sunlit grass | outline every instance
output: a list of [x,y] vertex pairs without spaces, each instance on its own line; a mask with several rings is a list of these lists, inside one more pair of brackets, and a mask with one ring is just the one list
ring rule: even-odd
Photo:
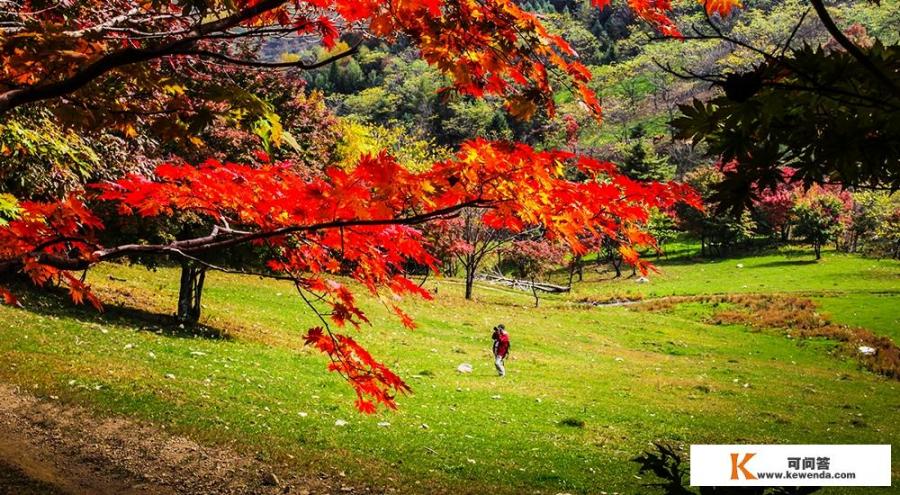
[[[631,460],[656,440],[696,443],[897,443],[900,427],[894,419],[900,406],[899,383],[864,371],[855,360],[829,355],[836,344],[823,340],[796,342],[777,334],[704,323],[710,308],[687,304],[663,315],[621,307],[588,308],[573,302],[584,295],[636,291],[647,297],[716,292],[796,292],[823,296],[836,320],[852,324],[881,321],[873,331],[890,331],[891,304],[900,288],[900,263],[829,254],[820,264],[800,263],[810,257],[777,254],[692,264],[661,262],[662,273],[643,285],[630,280],[604,281],[608,276],[591,270],[572,295],[547,298],[539,309],[532,308],[531,295],[480,285],[475,303],[462,299],[462,287],[454,280],[428,281],[426,287],[437,290],[436,301],[404,301],[420,326],[409,332],[377,302],[363,299],[374,326],[350,333],[408,380],[415,394],[399,398],[400,410],[364,417],[353,411],[351,390],[325,368],[326,358],[302,346],[302,333],[316,321],[285,283],[211,273],[204,298],[204,333],[170,327],[160,316],[174,309],[178,273],[106,264],[88,277],[111,308],[103,315],[69,305],[61,297],[23,293],[24,311],[0,306],[0,379],[64,400],[88,404],[102,412],[130,414],[212,442],[234,442],[241,449],[312,472],[345,473],[350,483],[365,479],[409,493],[430,489],[452,493],[599,492],[654,493]],[[491,326],[502,321],[512,331],[513,349],[507,378],[496,378],[489,355]],[[867,310],[851,312],[833,302],[847,295]],[[456,367],[465,361],[474,365],[473,374],[457,374]],[[838,489],[827,493],[877,493]]]

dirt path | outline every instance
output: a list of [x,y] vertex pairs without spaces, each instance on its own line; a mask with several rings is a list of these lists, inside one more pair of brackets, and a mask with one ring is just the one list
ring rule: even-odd
[[0,494],[95,494],[99,495],[168,494],[270,494],[281,493],[304,494],[332,491],[327,480],[317,478],[285,477],[260,461],[242,456],[227,448],[202,446],[187,438],[169,435],[157,428],[124,418],[99,418],[86,409],[61,405],[53,401],[37,399],[8,385],[0,384]]

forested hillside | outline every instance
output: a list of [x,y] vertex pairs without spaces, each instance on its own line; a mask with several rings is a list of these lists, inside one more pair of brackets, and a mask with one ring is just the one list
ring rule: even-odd
[[[548,1],[530,0],[519,3],[533,12],[570,43],[594,76],[591,86],[603,98],[604,116],[601,125],[563,89],[556,95],[559,111],[552,119],[543,114],[527,124],[514,120],[496,100],[471,98],[439,91],[448,84],[438,70],[416,57],[415,47],[363,41],[357,55],[305,75],[309,90],[323,93],[329,108],[346,121],[346,141],[363,140],[389,141],[402,154],[425,162],[434,157],[425,152],[424,141],[451,149],[466,139],[478,136],[522,141],[543,148],[569,148],[618,163],[639,178],[673,178],[710,161],[703,152],[678,139],[669,124],[678,114],[678,105],[690,102],[694,98],[707,99],[723,89],[693,76],[729,73],[747,69],[763,60],[761,54],[723,39],[664,40],[622,4],[615,3],[602,10],[591,7],[590,0]],[[818,18],[807,13],[808,3],[801,0],[746,1],[746,9],[714,22],[723,35],[768,53],[780,51],[791,36],[791,47],[826,44],[828,35]],[[877,38],[887,45],[899,41],[900,1],[886,0],[879,6],[862,1],[836,1],[835,18],[861,40]],[[676,20],[687,37],[700,34],[713,37],[717,34],[695,0],[676,1]],[[328,57],[329,51],[305,52],[299,41],[279,41],[263,47],[272,59],[315,56],[320,59]],[[349,37],[330,52],[340,52],[356,40]],[[806,19],[792,37],[792,31],[800,18]]]

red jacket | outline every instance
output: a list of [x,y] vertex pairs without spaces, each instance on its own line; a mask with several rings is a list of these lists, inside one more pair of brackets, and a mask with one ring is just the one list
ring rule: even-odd
[[503,332],[497,334],[494,338],[494,354],[504,358],[507,356],[510,346],[510,342],[508,333]]

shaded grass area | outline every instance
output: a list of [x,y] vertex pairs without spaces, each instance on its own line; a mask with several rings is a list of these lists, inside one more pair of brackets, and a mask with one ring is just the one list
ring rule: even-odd
[[[574,296],[550,298],[539,310],[531,307],[530,295],[479,286],[477,303],[464,301],[455,281],[427,282],[440,296],[434,302],[406,301],[404,305],[421,326],[413,332],[404,329],[378,302],[363,303],[375,325],[353,336],[408,380],[415,394],[399,398],[400,410],[362,417],[353,410],[351,391],[339,378],[324,371],[326,358],[302,346],[302,333],[315,321],[283,283],[218,274],[208,276],[202,331],[171,327],[160,317],[174,309],[178,273],[170,269],[153,271],[107,264],[88,276],[110,308],[104,315],[68,305],[56,295],[22,294],[27,311],[0,306],[0,378],[40,394],[91,405],[103,413],[125,413],[210,442],[220,442],[315,473],[344,474],[348,482],[412,493],[427,491],[453,493],[596,492],[662,493],[637,475],[634,459],[654,440],[695,443],[895,443],[900,439],[898,383],[865,370],[856,360],[833,354],[839,343],[822,339],[796,341],[738,324],[709,324],[709,307],[687,304],[670,313],[638,312],[625,307],[584,308],[574,298],[611,291],[695,292],[727,290],[729,283],[705,281],[729,275],[731,285],[770,284],[769,290],[822,291],[838,281],[842,289],[867,298],[865,290],[896,291],[898,271],[896,263],[844,258],[830,264],[803,265],[793,282],[778,281],[775,267],[747,268],[779,260],[776,255],[742,260],[746,267],[735,272],[735,260],[697,265],[663,265],[664,275],[642,286],[626,280],[579,285]],[[495,378],[489,356],[490,328],[501,321],[512,331],[513,349],[506,379]],[[462,375],[454,371],[462,361],[474,364],[474,373]],[[877,489],[847,489],[821,493],[880,493]],[[862,272],[860,282],[845,276]]]
[[649,274],[650,283],[642,284],[629,277],[630,271],[625,271],[622,279],[614,279],[614,274],[604,265],[594,265],[585,271],[585,283],[576,285],[574,292],[582,297],[606,292],[635,293],[647,298],[676,295],[783,292],[813,293],[823,296],[838,296],[855,293],[869,294],[874,293],[900,295],[900,261],[872,259],[825,250],[822,260],[816,262],[807,250],[785,249],[767,254],[716,259],[693,258],[689,255],[694,251],[679,245],[672,248],[676,253],[670,259],[663,258],[655,263],[661,272]]

